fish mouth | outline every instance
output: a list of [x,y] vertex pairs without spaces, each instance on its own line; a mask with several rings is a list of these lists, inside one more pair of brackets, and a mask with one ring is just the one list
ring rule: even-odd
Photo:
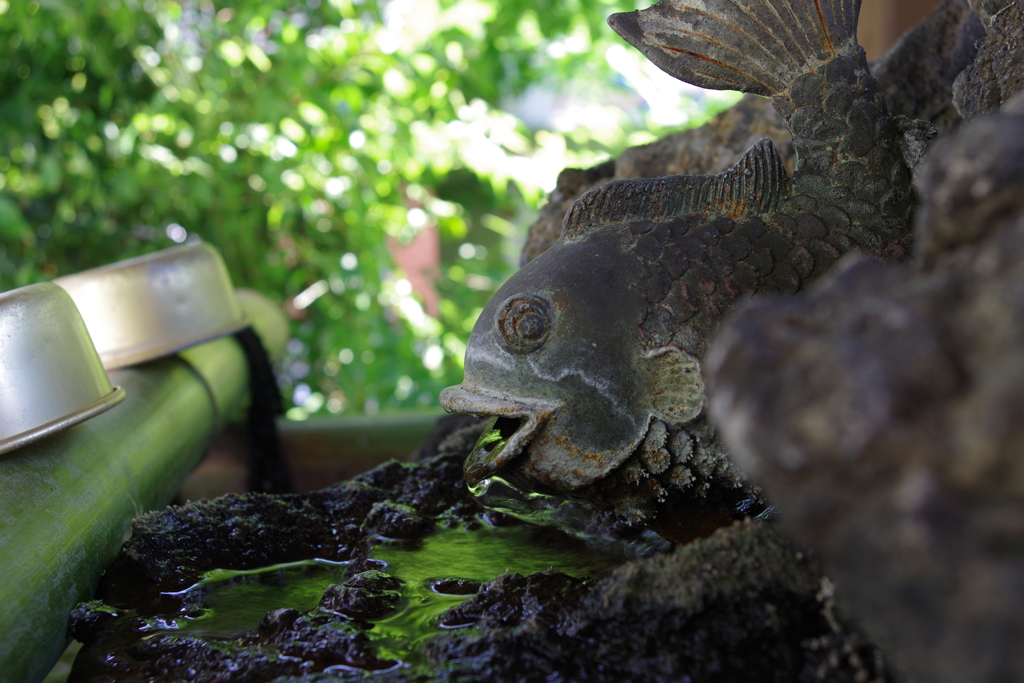
[[480,417],[491,417],[482,435],[464,463],[464,476],[469,486],[474,486],[492,475],[524,452],[528,444],[544,425],[558,406],[556,402],[540,399],[528,399],[497,395],[478,389],[470,390],[461,385],[447,388],[441,392],[440,401],[443,408],[450,413],[474,415]]

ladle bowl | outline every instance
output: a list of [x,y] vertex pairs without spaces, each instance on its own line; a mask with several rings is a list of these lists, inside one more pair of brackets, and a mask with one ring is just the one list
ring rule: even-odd
[[94,347],[82,318],[70,296],[53,283],[40,283],[0,293],[0,453],[8,452],[108,410],[124,399],[125,393],[122,388],[112,386]]
[[114,369],[149,361],[242,329],[248,323],[237,300],[224,262],[215,247],[202,243],[167,249],[53,280],[69,293],[81,312],[105,368]]

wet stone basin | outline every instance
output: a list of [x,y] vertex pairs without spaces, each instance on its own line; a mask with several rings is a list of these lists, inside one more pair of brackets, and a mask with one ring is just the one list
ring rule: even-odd
[[573,577],[604,576],[618,563],[615,558],[532,526],[493,527],[481,524],[472,530],[443,528],[419,541],[379,540],[367,564],[378,567],[346,578],[350,562],[333,562],[317,559],[281,564],[249,571],[213,570],[187,589],[167,594],[182,601],[177,613],[151,616],[134,622],[141,640],[195,638],[215,643],[247,642],[265,619],[269,625],[308,612],[345,632],[345,626],[354,626],[353,633],[365,632],[377,656],[371,660],[329,666],[326,670],[393,668],[425,664],[417,646],[440,629],[469,626],[477,619],[459,611],[446,618],[446,612],[477,593],[481,585],[508,571],[525,575],[552,569]]
[[376,681],[651,680],[885,680],[890,676],[878,650],[837,613],[829,585],[810,559],[768,523],[747,520],[722,529],[710,537],[675,548],[641,544],[638,532],[611,527],[600,551],[556,530],[525,525],[475,506],[461,477],[462,454],[448,454],[411,464],[388,463],[356,479],[316,492],[278,496],[250,494],[199,502],[142,517],[101,584],[96,601],[81,605],[72,615],[72,635],[84,643],[69,681],[321,681],[371,677]]

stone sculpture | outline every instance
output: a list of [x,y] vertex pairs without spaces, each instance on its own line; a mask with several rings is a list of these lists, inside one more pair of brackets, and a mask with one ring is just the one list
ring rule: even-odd
[[[778,501],[790,530],[819,554],[862,623],[913,680],[943,682],[1018,680],[1024,670],[1024,617],[1024,460],[1021,456],[1024,369],[1024,116],[1005,106],[1001,113],[977,118],[934,145],[918,173],[922,202],[916,226],[915,265],[884,266],[854,255],[810,291],[798,297],[755,298],[740,307],[721,330],[706,358],[712,415],[738,466]],[[1006,11],[992,22],[1009,26]]]
[[444,391],[441,400],[447,411],[497,417],[465,465],[467,482],[477,483],[503,468],[528,486],[583,495],[612,504],[622,518],[639,523],[655,516],[655,504],[674,490],[742,486],[705,419],[701,359],[721,320],[739,296],[762,292],[793,293],[826,270],[845,252],[859,248],[886,262],[902,261],[910,255],[912,198],[909,169],[931,134],[931,125],[891,115],[855,39],[858,1],[770,0],[742,5],[724,0],[665,0],[646,10],[611,16],[610,25],[662,69],[682,80],[708,88],[737,89],[771,98],[793,136],[797,159],[792,179],[770,139],[760,141],[733,167],[721,174],[610,182],[588,191],[571,206],[556,244],[509,279],[482,313],[467,349],[465,382]]

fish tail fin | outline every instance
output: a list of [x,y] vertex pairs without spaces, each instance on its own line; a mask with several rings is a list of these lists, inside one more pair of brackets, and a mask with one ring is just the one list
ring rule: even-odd
[[856,36],[861,0],[662,0],[648,9],[611,15],[608,20],[612,29],[660,68],[680,80],[708,89],[735,90],[770,97],[784,93],[796,78],[842,56],[855,57],[860,53]]

